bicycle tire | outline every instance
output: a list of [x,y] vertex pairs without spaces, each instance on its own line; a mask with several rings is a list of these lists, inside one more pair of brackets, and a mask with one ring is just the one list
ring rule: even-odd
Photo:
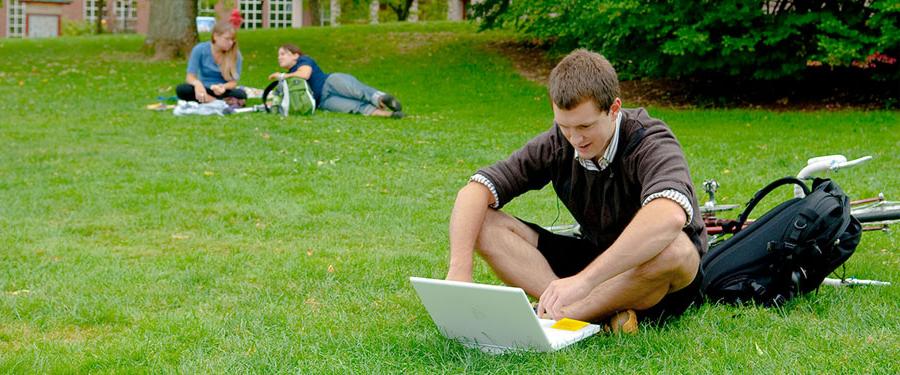
[[895,221],[900,221],[900,202],[883,202],[882,204],[857,210],[851,210],[851,214],[855,217],[862,223],[888,222]]

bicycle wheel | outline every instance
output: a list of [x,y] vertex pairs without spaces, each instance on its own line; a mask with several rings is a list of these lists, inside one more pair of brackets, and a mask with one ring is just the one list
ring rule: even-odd
[[856,209],[851,209],[851,214],[855,217],[862,223],[891,222],[895,222],[900,221],[900,202],[889,201],[885,201],[877,204]]

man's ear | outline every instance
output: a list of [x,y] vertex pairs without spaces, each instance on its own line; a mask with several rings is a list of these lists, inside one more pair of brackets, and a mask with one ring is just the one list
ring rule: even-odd
[[619,110],[621,109],[622,105],[621,99],[617,97],[613,102],[610,107],[609,112],[610,115],[617,115]]

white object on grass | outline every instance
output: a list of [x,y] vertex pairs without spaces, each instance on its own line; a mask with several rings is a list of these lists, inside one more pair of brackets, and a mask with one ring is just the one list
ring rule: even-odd
[[550,328],[556,321],[545,319],[539,319],[532,308],[523,290],[519,288],[452,281],[411,277],[410,280],[421,301],[441,333],[446,337],[457,341],[468,347],[477,348],[487,353],[498,354],[513,351],[530,350],[542,352],[554,351],[591,336],[600,331],[599,325],[590,324],[576,331],[572,331]]
[[889,286],[892,284],[889,282],[874,280],[866,280],[853,278],[839,279],[829,278],[825,278],[821,285],[825,285],[838,287],[845,286],[864,285],[885,286]]

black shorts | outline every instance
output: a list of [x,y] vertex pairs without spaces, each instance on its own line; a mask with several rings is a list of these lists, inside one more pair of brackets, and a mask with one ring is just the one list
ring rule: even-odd
[[[572,236],[556,234],[549,231],[538,225],[518,219],[538,233],[538,249],[549,264],[554,273],[561,278],[572,276],[584,269],[611,244],[599,247],[587,240]],[[699,305],[702,301],[700,290],[702,275],[698,267],[697,275],[688,286],[677,291],[666,295],[659,303],[647,310],[636,311],[641,322],[656,323],[661,323],[669,318],[679,316],[692,305]]]

